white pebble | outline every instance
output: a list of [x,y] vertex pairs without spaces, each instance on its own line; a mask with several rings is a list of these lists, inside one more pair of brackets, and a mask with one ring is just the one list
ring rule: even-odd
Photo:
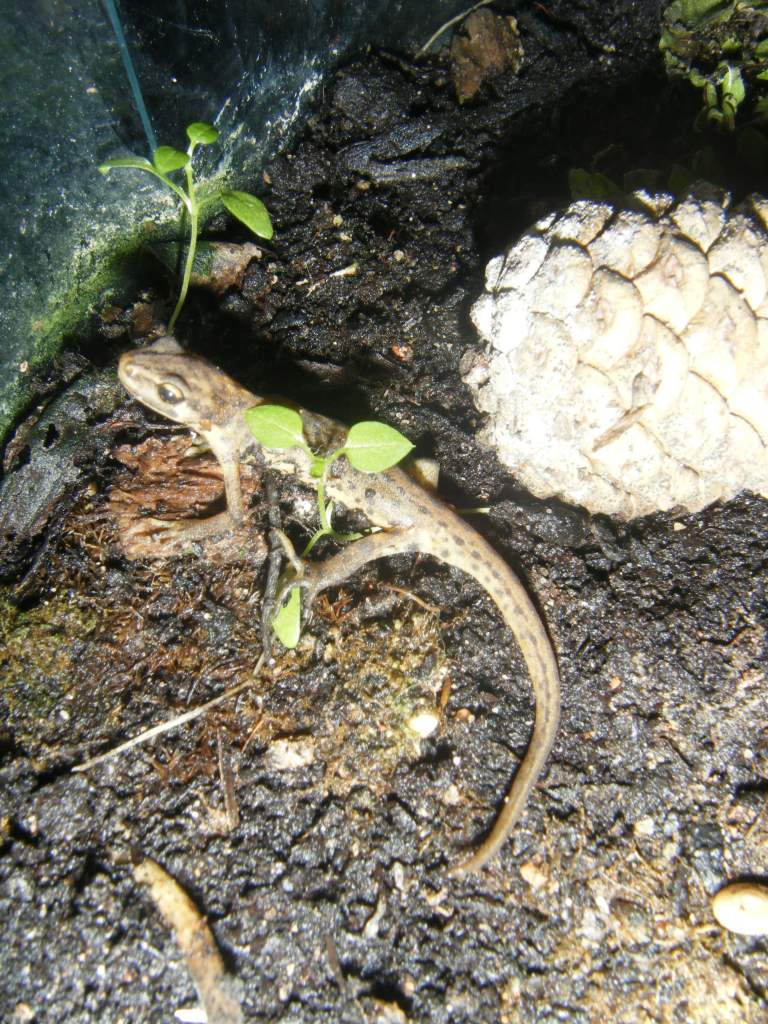
[[416,714],[411,717],[408,722],[408,728],[421,738],[425,738],[431,735],[437,728],[439,724],[439,717],[434,711],[425,711]]
[[735,934],[754,936],[768,934],[768,886],[750,882],[738,882],[726,886],[715,895],[712,901],[713,914],[720,925]]

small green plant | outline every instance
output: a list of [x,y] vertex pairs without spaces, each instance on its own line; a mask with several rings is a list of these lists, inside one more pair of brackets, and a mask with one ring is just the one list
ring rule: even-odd
[[[262,404],[246,411],[245,418],[249,429],[259,443],[272,450],[299,448],[305,451],[310,459],[310,474],[316,482],[320,527],[309,541],[301,557],[305,558],[322,536],[330,536],[342,542],[356,540],[362,535],[358,533],[343,534],[336,531],[331,522],[333,506],[325,501],[325,483],[330,465],[344,455],[354,469],[367,473],[383,472],[403,459],[413,448],[411,442],[391,426],[375,421],[359,422],[350,428],[344,445],[326,456],[319,456],[312,452],[305,440],[302,420],[298,412],[285,406]],[[287,599],[277,611],[272,621],[273,630],[286,648],[296,648],[300,634],[301,615],[300,588],[298,584],[285,591]]]
[[765,99],[768,79],[768,3],[764,0],[674,0],[663,12],[660,46],[668,73],[673,76],[686,78],[693,86],[701,91],[703,107],[697,118],[696,127],[712,125],[730,132],[736,128],[738,110],[740,118],[761,117],[761,101]]
[[705,76],[694,70],[689,71],[689,80],[693,86],[702,90],[703,104],[702,119],[732,132],[735,127],[735,120],[737,109],[744,100],[746,93],[743,78],[740,69],[724,61],[718,65],[713,75]]
[[[213,126],[202,122],[194,122],[186,127],[189,144],[185,152],[169,146],[160,146],[154,152],[152,161],[145,158],[133,156],[106,161],[97,168],[103,175],[114,169],[141,170],[157,178],[176,195],[189,218],[190,238],[178,300],[168,325],[171,334],[186,299],[195,258],[201,209],[220,199],[226,209],[257,236],[269,240],[274,232],[266,206],[256,197],[245,192],[222,189],[198,196],[192,170],[192,157],[197,146],[213,144],[220,135]],[[187,189],[173,180],[169,175],[184,170]]]

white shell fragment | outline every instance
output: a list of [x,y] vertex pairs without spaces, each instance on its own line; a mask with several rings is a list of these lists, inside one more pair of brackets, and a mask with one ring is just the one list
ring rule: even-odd
[[408,727],[420,738],[426,738],[434,733],[438,727],[440,720],[438,715],[432,710],[419,712],[413,715],[408,721]]
[[306,767],[314,762],[315,744],[311,739],[280,739],[272,741],[266,753],[266,763],[273,771],[286,771]]
[[542,219],[504,255],[487,264],[485,293],[473,307],[472,318],[486,345],[482,353],[466,353],[461,368],[480,410],[488,415],[479,438],[494,448],[522,485],[539,497],[556,496],[591,510],[627,519],[674,507],[694,511],[748,489],[768,497],[768,201],[755,196],[733,210],[728,195],[703,188],[678,203],[669,196],[634,195],[641,210],[616,210],[605,203],[577,201],[561,214]]
[[752,936],[768,934],[768,886],[750,882],[738,882],[726,886],[715,895],[712,901],[712,911],[719,924],[726,929],[736,934]]

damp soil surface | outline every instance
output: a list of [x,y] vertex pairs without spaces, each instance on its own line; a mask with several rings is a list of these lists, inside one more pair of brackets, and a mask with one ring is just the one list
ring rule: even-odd
[[[178,881],[206,917],[240,993],[245,1020],[300,1022],[751,1022],[765,1019],[768,997],[765,941],[726,934],[711,917],[710,898],[726,881],[768,873],[765,536],[768,504],[747,495],[693,516],[666,514],[623,525],[527,496],[474,439],[478,418],[459,375],[460,356],[476,343],[468,309],[482,289],[484,263],[538,216],[568,201],[567,171],[580,166],[611,173],[685,163],[702,143],[691,133],[697,98],[664,80],[657,51],[660,3],[536,4],[516,10],[522,62],[460,78],[469,45],[420,63],[372,50],[325,82],[304,132],[257,183],[277,227],[271,247],[249,257],[217,291],[194,290],[177,335],[257,393],[279,393],[342,420],[379,419],[396,426],[442,466],[441,493],[458,508],[489,508],[471,521],[517,571],[537,603],[559,658],[563,684],[562,725],[548,766],[510,840],[482,874],[455,880],[446,870],[487,833],[528,740],[534,711],[522,656],[488,598],[465,577],[428,558],[405,556],[372,566],[318,600],[312,624],[295,652],[278,651],[258,675],[268,515],[259,476],[246,481],[251,511],[244,538],[159,560],[129,545],[144,514],[198,516],[219,487],[215,462],[189,458],[181,432],[128,400],[113,375],[118,353],[148,337],[173,302],[161,278],[132,307],[103,309],[93,334],[39,382],[40,401],[9,444],[3,484],[0,615],[0,913],[4,928],[0,1018],[11,1021],[167,1021],[198,998],[173,936],[132,869],[149,856]],[[71,770],[85,759],[241,684],[241,692],[196,720],[78,774]],[[313,499],[282,483],[276,490],[284,528],[297,544],[313,530]],[[245,240],[221,222],[220,237],[234,244]]]

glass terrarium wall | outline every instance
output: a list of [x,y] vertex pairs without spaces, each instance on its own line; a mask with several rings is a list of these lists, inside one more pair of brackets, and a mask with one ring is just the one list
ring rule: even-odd
[[[204,173],[223,175],[233,187],[249,187],[266,155],[276,152],[296,125],[326,71],[368,43],[400,50],[417,49],[443,23],[466,7],[460,0],[368,0],[362,3],[342,3],[337,0],[295,0],[281,5],[269,0],[229,0],[213,5],[200,0],[102,2],[98,0],[44,0],[30,7],[5,1],[4,114],[0,128],[3,155],[0,178],[4,202],[0,208],[0,437],[26,400],[29,369],[49,358],[66,339],[82,329],[90,308],[113,282],[120,252],[136,244],[143,221],[175,218],[175,201],[144,175],[99,175],[97,165],[105,159],[129,153],[150,155],[153,134],[158,143],[185,147],[184,125],[197,120],[213,122],[221,133],[220,143],[201,156]],[[135,100],[123,58],[128,49],[146,109]]]

